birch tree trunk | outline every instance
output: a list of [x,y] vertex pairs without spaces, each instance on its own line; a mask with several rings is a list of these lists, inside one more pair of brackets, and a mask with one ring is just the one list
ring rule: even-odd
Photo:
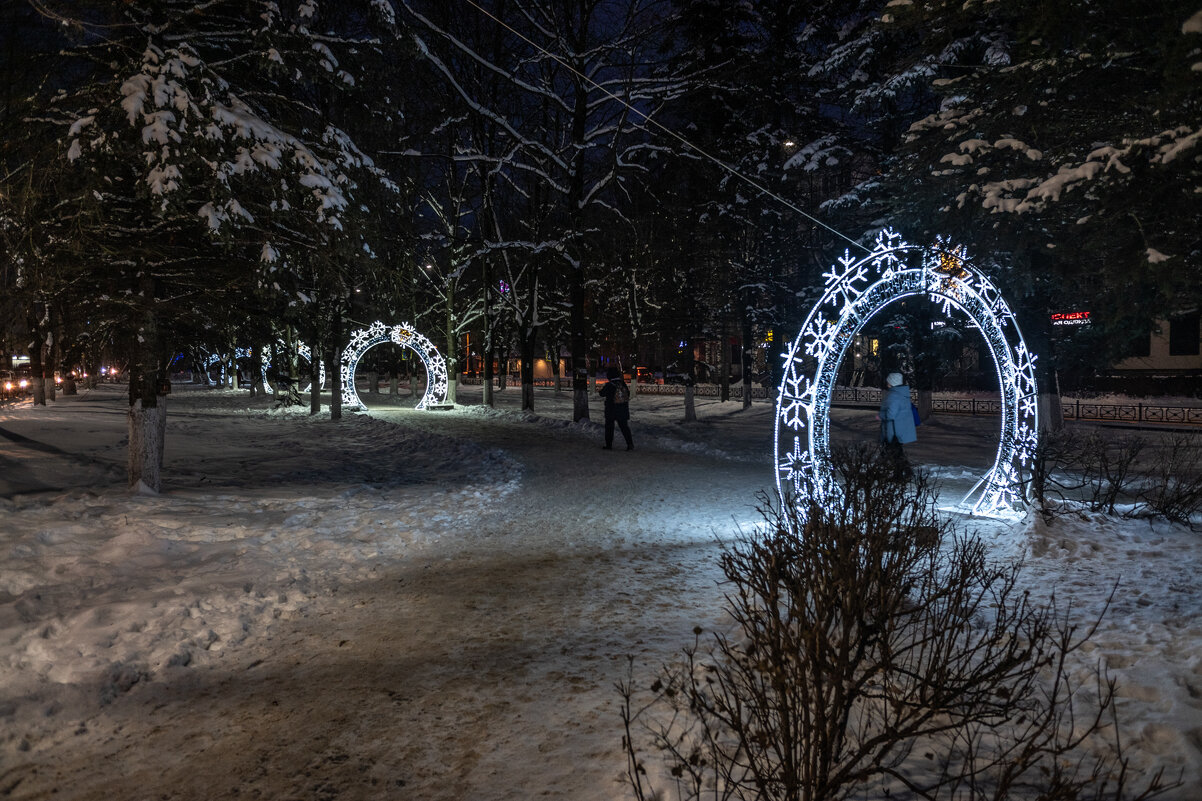
[[[143,392],[134,400],[129,408],[128,433],[128,456],[127,469],[130,488],[140,494],[157,494],[161,491],[166,419],[166,400],[158,397],[148,402]],[[150,393],[154,395],[154,379],[150,378]]]

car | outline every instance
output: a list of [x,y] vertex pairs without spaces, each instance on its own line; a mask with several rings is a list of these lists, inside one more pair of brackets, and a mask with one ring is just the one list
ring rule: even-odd
[[662,379],[657,379],[656,375],[648,368],[644,367],[635,367],[637,383],[644,384],[653,384],[662,383]]
[[11,399],[20,397],[28,391],[28,382],[12,370],[0,370],[0,395],[5,399]]

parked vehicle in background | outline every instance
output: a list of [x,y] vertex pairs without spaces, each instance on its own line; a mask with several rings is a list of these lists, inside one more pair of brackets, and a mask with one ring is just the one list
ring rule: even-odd
[[662,379],[658,379],[650,369],[645,367],[636,367],[637,383],[648,384],[652,384],[663,383]]
[[32,394],[32,373],[28,367],[18,367],[16,371],[17,382],[20,394],[25,395]]
[[13,399],[22,397],[30,392],[28,377],[23,375],[18,372],[10,370],[0,370],[0,394],[5,399]]

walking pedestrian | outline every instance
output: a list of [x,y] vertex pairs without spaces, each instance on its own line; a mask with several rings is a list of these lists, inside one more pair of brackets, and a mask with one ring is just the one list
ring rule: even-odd
[[633,442],[629,424],[629,409],[630,391],[618,368],[612,367],[607,370],[607,382],[598,392],[604,401],[605,440],[604,449],[612,449],[615,422],[620,429],[626,442],[626,451],[633,450]]
[[883,394],[878,417],[880,421],[880,440],[886,456],[894,468],[894,478],[898,480],[907,479],[913,473],[902,445],[916,441],[916,430],[909,389],[900,373],[892,372],[886,376],[886,389]]

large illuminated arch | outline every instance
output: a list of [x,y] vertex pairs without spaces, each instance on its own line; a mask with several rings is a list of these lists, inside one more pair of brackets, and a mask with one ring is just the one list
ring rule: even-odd
[[1020,514],[1027,496],[1024,479],[1038,443],[1037,387],[1034,372],[1035,357],[1027,348],[1012,312],[995,285],[969,263],[964,248],[941,240],[931,247],[909,245],[888,228],[878,234],[873,251],[857,261],[848,252],[825,274],[826,292],[811,311],[796,339],[784,355],[784,372],[778,395],[775,431],[776,481],[782,497],[823,499],[840,491],[831,474],[829,432],[831,396],[842,355],[867,320],[891,302],[911,296],[927,295],[947,312],[951,306],[965,313],[982,332],[997,369],[1001,391],[1001,436],[993,466],[960,503],[960,508],[979,516],[1012,517]]
[[366,408],[359,396],[354,384],[354,377],[358,362],[365,352],[375,345],[390,341],[413,350],[423,362],[427,373],[427,388],[416,408],[427,409],[445,404],[448,387],[448,378],[445,360],[430,340],[406,323],[389,327],[378,321],[367,328],[353,332],[341,362],[342,404],[349,408]]

